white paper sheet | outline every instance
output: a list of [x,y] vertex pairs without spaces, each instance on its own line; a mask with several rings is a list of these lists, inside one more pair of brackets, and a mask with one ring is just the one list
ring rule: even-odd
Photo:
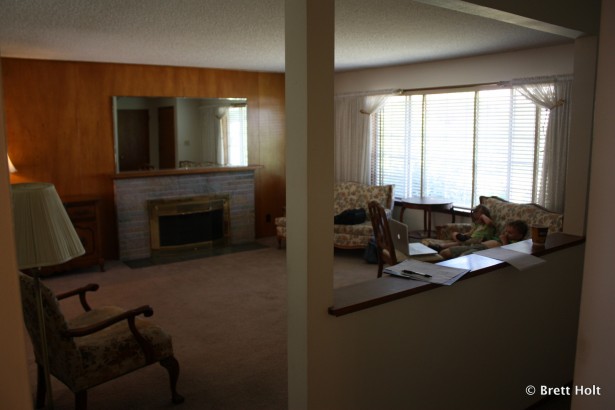
[[524,270],[543,263],[546,262],[545,260],[529,254],[515,251],[501,247],[493,248],[476,252],[475,254],[506,262],[519,270]]
[[468,269],[453,268],[420,261],[413,259],[408,259],[398,264],[386,268],[382,271],[389,274],[415,280],[446,285],[451,285],[469,271]]

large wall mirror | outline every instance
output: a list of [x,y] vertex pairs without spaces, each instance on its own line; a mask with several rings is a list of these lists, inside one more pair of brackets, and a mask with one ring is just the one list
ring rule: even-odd
[[186,98],[164,97],[134,97],[114,96],[113,101],[115,140],[116,172],[186,168],[198,167],[247,166],[247,98]]

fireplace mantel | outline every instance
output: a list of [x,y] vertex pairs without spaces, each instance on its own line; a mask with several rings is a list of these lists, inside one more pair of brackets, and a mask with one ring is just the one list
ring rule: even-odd
[[262,167],[262,165],[249,165],[247,166],[222,166],[193,168],[183,168],[154,170],[132,171],[123,172],[114,174],[113,179],[147,178],[165,176],[188,175],[215,173],[227,173],[238,172],[253,171]]

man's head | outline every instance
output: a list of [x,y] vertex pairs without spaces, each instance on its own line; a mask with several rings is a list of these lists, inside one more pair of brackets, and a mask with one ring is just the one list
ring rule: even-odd
[[505,233],[509,240],[514,241],[519,241],[524,239],[527,234],[528,230],[528,225],[524,221],[520,220],[515,220],[507,223],[505,227]]

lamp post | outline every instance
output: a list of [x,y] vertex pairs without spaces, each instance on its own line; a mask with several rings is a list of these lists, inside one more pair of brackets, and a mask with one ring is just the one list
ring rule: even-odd
[[20,270],[29,270],[35,279],[38,323],[41,342],[39,359],[44,370],[48,408],[53,409],[53,400],[51,391],[49,361],[47,346],[43,304],[40,289],[40,271],[42,267],[61,264],[85,253],[83,246],[53,185],[49,183],[21,183],[12,185],[13,212],[15,228],[15,237],[18,266]]

